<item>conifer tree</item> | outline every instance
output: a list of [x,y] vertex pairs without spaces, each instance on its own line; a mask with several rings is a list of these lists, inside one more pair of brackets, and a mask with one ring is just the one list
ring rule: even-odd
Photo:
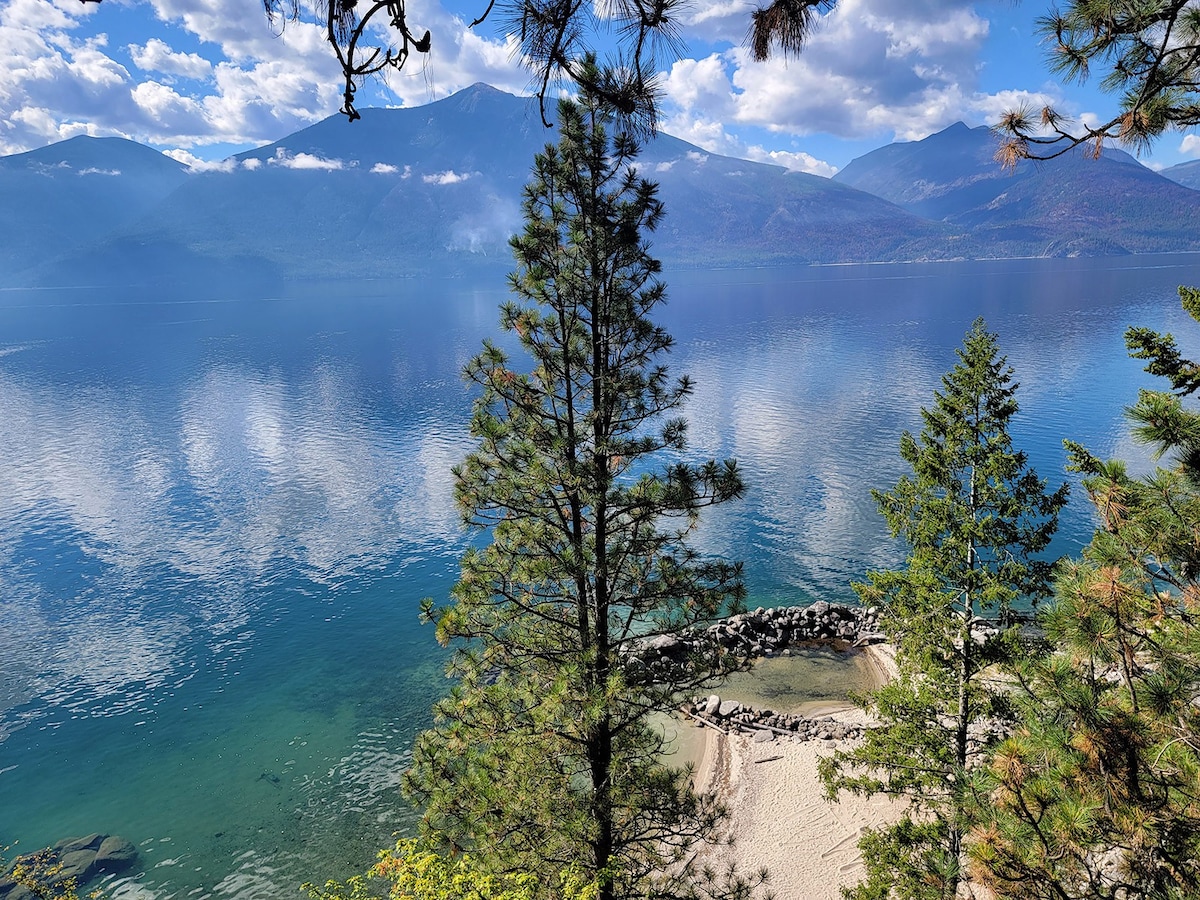
[[977,319],[958,352],[959,362],[944,378],[931,407],[922,410],[924,427],[919,436],[903,433],[899,453],[912,469],[891,491],[872,493],[894,536],[902,537],[909,549],[903,569],[869,572],[867,583],[854,585],[864,604],[880,606],[882,627],[895,648],[898,676],[866,696],[866,708],[879,719],[859,746],[822,760],[822,774],[831,797],[843,790],[866,795],[886,793],[911,802],[902,820],[890,827],[867,830],[860,844],[867,872],[865,880],[846,895],[855,898],[955,898],[961,882],[969,796],[967,775],[973,748],[972,726],[993,714],[1004,699],[983,683],[981,673],[1004,654],[1003,640],[982,641],[978,626],[982,615],[1004,618],[1016,600],[1046,595],[1051,565],[1037,555],[1047,547],[1068,492],[1065,484],[1051,494],[1012,443],[1008,427],[1018,409],[1011,369],[999,352],[997,338]]
[[[1170,462],[1143,478],[1131,478],[1122,462],[1101,460],[1069,442],[1074,467],[1081,471],[1101,524],[1082,557],[1059,575],[1056,597],[1040,616],[1054,652],[1020,667],[1020,719],[1012,735],[997,748],[984,785],[986,797],[972,850],[975,875],[1000,897],[1126,899],[1200,897],[1200,638],[1196,617],[1200,607],[1200,415],[1181,401],[1200,387],[1200,366],[1181,357],[1172,336],[1134,327],[1125,336],[1133,356],[1148,360],[1147,371],[1168,378],[1175,393],[1144,391],[1129,413],[1137,434]],[[1181,289],[1184,307],[1200,319],[1200,291]]]
[[[716,839],[724,811],[710,798],[694,794],[687,772],[663,764],[664,737],[650,716],[676,708],[680,696],[733,664],[713,646],[680,642],[675,636],[738,605],[743,593],[739,565],[702,561],[686,542],[702,508],[741,496],[743,483],[733,461],[689,465],[677,460],[685,448],[686,422],[672,415],[692,389],[687,379],[671,379],[662,360],[673,340],[650,316],[664,300],[664,287],[644,237],[663,215],[655,187],[629,167],[637,147],[626,134],[610,135],[610,115],[595,96],[585,91],[580,102],[559,104],[560,143],[539,154],[524,199],[525,228],[511,243],[518,263],[500,325],[519,340],[523,353],[515,358],[490,341],[465,370],[478,392],[471,427],[479,445],[455,471],[457,500],[465,522],[488,542],[464,554],[449,608],[433,611],[440,641],[457,643],[450,671],[458,683],[435,709],[436,725],[418,740],[407,788],[426,807],[425,828],[496,871],[533,873],[543,895],[552,895],[565,870],[594,881],[597,898],[675,897],[725,889],[744,897],[750,886],[695,873],[684,859],[697,843]],[[643,652],[652,642],[673,664],[648,671]]]

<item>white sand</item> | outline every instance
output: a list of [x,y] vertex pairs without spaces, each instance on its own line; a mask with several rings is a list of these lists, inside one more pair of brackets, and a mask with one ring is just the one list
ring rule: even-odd
[[[746,874],[764,867],[770,872],[769,886],[779,900],[837,900],[841,887],[857,883],[863,874],[857,844],[866,826],[879,827],[895,820],[903,806],[883,797],[864,799],[845,795],[836,804],[824,800],[817,772],[818,757],[831,753],[839,744],[833,741],[798,742],[782,735],[770,742],[756,742],[748,735],[723,735],[716,730],[706,729],[708,737],[695,781],[700,791],[716,790],[730,809],[735,846],[719,852],[714,862],[732,858]],[[894,664],[886,649],[871,648],[873,660],[884,678],[893,671]],[[828,714],[845,723],[865,724],[864,714],[856,709],[829,709]]]

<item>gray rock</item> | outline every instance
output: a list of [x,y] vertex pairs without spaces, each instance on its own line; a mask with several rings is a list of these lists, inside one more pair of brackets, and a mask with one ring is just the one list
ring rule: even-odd
[[137,860],[137,850],[133,843],[117,836],[110,836],[105,838],[97,850],[96,861],[97,866],[101,871],[114,872],[120,871],[132,865]]
[[664,634],[644,639],[642,643],[642,648],[646,650],[656,651],[662,653],[667,653],[677,648],[680,643],[679,639],[672,635]]
[[58,857],[62,868],[50,881],[54,884],[62,883],[69,879],[74,878],[78,884],[82,884],[91,878],[97,871],[97,850],[88,848],[61,853]]
[[773,732],[766,730],[758,730],[754,733],[753,742],[758,743],[772,742],[776,738]]
[[722,718],[727,718],[739,712],[742,708],[742,704],[734,700],[725,700],[720,703],[716,714]]
[[61,856],[65,854],[80,850],[97,850],[107,835],[93,833],[82,837],[68,838],[60,841],[53,845],[52,849]]
[[721,705],[721,699],[718,695],[714,694],[709,696],[702,708],[703,713],[710,716],[716,715]]

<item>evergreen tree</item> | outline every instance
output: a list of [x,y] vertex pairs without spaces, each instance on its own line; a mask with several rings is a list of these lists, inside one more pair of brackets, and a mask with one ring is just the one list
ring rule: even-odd
[[[433,612],[440,640],[458,642],[450,671],[458,684],[435,709],[436,725],[418,740],[407,788],[426,808],[425,827],[500,872],[531,872],[548,895],[563,871],[581,872],[596,883],[597,898],[689,896],[716,887],[684,862],[695,843],[715,839],[724,813],[711,798],[694,795],[687,772],[663,764],[664,737],[650,717],[675,708],[681,696],[732,665],[716,646],[678,642],[674,636],[739,604],[743,592],[738,565],[701,561],[686,542],[702,508],[741,496],[743,483],[733,461],[691,465],[676,461],[655,472],[653,462],[685,450],[686,422],[669,416],[690,393],[689,381],[670,378],[662,361],[673,341],[649,316],[664,299],[664,288],[643,236],[663,214],[654,185],[637,177],[629,164],[637,149],[628,135],[609,136],[610,115],[588,91],[579,103],[559,104],[560,142],[537,157],[524,200],[525,228],[512,242],[518,268],[509,280],[514,299],[501,307],[501,328],[517,336],[531,367],[526,373],[491,341],[465,370],[479,390],[471,426],[479,445],[455,471],[457,500],[467,525],[487,535],[488,544],[465,553],[450,607]],[[653,642],[674,664],[648,671],[643,651]],[[737,881],[725,885],[736,895],[749,889]]]
[[1104,72],[1098,87],[1119,98],[1118,108],[1106,119],[1075,123],[1048,106],[1036,111],[1026,107],[1006,113],[996,130],[1010,135],[996,156],[1010,167],[1023,158],[1045,159],[1057,156],[1085,142],[1094,155],[1099,155],[1107,141],[1117,141],[1140,153],[1168,130],[1186,130],[1200,123],[1200,104],[1197,95],[1200,73],[1200,12],[1192,0],[1143,0],[1117,3],[1104,0],[1071,0],[1054,6],[1038,25],[1049,48],[1048,63],[1051,71],[1071,81],[1086,81],[1097,69]]
[[[973,854],[977,877],[1004,898],[1179,898],[1200,896],[1200,711],[1195,704],[1200,677],[1200,641],[1196,619],[1200,596],[1200,412],[1184,407],[1182,398],[1200,388],[1200,366],[1181,357],[1171,336],[1134,328],[1126,334],[1132,355],[1150,361],[1146,370],[1169,379],[1176,393],[1144,391],[1130,413],[1137,436],[1171,461],[1144,478],[1131,478],[1120,461],[1101,461],[1077,445],[1068,444],[1101,523],[1081,560],[1062,571],[1055,598],[1041,616],[1053,653],[1022,666],[1019,727],[997,750],[988,773],[983,820],[977,825]],[[1181,288],[1185,309],[1200,319],[1200,292]]]
[[846,895],[855,898],[954,898],[963,879],[961,866],[970,796],[967,776],[973,749],[972,725],[994,714],[1004,700],[980,676],[1004,654],[1004,640],[982,641],[978,626],[982,613],[1005,618],[1015,600],[1046,595],[1051,565],[1037,556],[1049,543],[1067,494],[1066,484],[1051,494],[1012,443],[1008,425],[1018,409],[1011,369],[999,353],[996,337],[977,319],[958,353],[959,362],[944,378],[931,408],[922,410],[924,428],[919,436],[903,433],[899,453],[912,469],[890,492],[872,492],[894,536],[902,537],[910,549],[902,570],[870,572],[866,583],[854,585],[864,604],[880,606],[882,627],[896,650],[897,678],[866,696],[866,708],[879,719],[860,745],[821,761],[828,793],[891,794],[911,801],[903,818],[891,827],[868,830],[860,843],[867,872],[865,880]]

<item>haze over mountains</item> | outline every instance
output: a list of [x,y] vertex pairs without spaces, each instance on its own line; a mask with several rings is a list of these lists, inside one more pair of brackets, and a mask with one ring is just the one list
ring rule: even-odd
[[[337,115],[269,145],[233,158],[219,171],[194,172],[149,148],[121,139],[77,138],[0,161],[0,286],[202,282],[206,284],[317,277],[420,277],[510,266],[507,237],[521,225],[520,200],[534,154],[555,137],[542,126],[535,102],[479,85],[419,109],[364,110],[362,121],[350,125]],[[658,182],[668,214],[652,242],[666,264],[710,266],[881,261],[1200,250],[1200,192],[1185,186],[1192,164],[1177,167],[1178,184],[1112,149],[1096,162],[1073,155],[1006,173],[993,161],[994,141],[987,129],[958,124],[922,141],[885,146],[852,162],[832,180],[714,154],[664,134],[649,142],[638,161],[639,172]]]

